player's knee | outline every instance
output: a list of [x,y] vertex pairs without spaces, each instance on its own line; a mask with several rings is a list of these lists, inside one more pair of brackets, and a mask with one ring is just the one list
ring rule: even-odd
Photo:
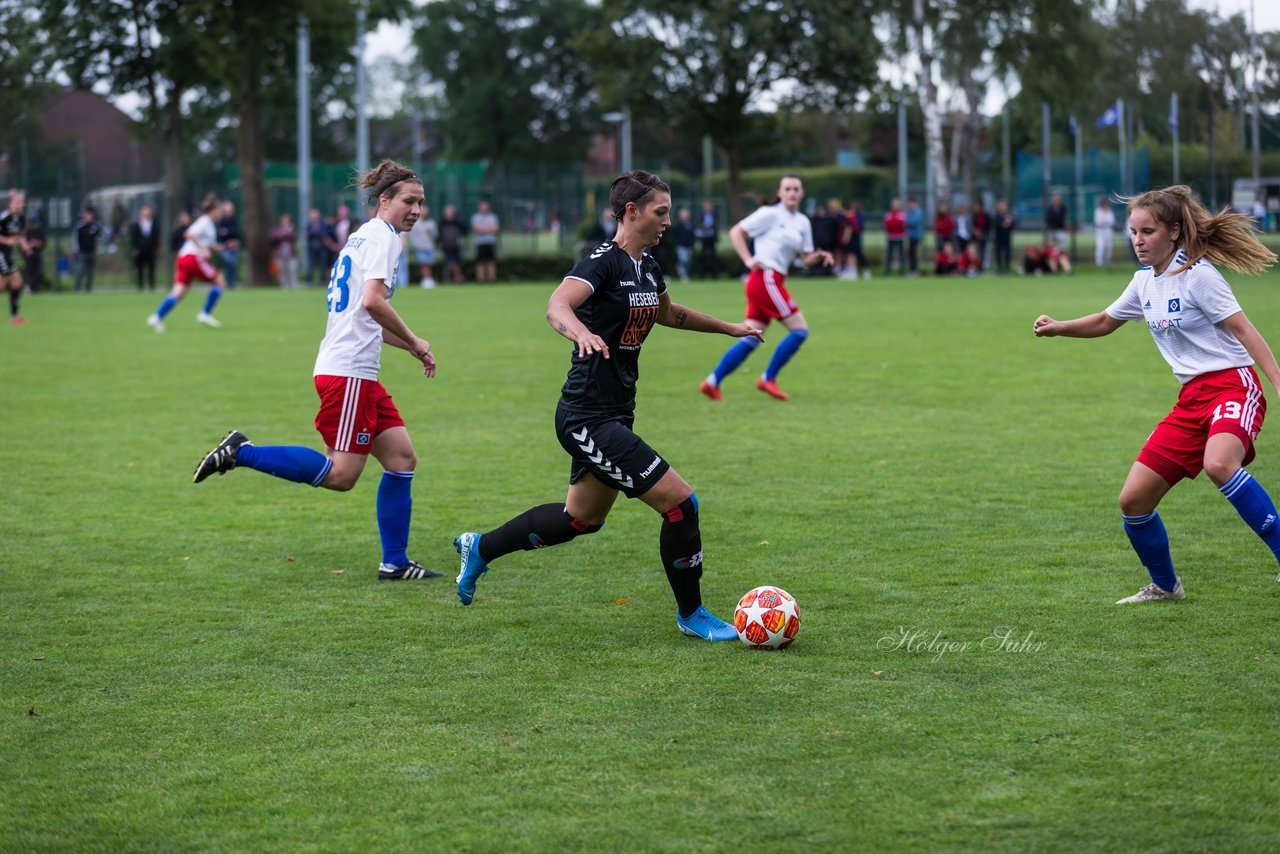
[[1118,499],[1121,513],[1126,516],[1144,516],[1155,510],[1157,502],[1152,500],[1150,496],[1137,490],[1126,489],[1122,489]]
[[602,516],[596,519],[581,519],[570,517],[570,524],[577,536],[593,534],[601,530],[605,522],[605,517]]
[[1239,464],[1234,458],[1219,458],[1207,455],[1204,460],[1204,472],[1216,485],[1221,486],[1231,479],[1240,468]]
[[758,348],[761,344],[760,340],[754,337],[746,337],[739,339],[739,342],[750,351],[753,351]]
[[802,341],[806,340],[809,336],[809,330],[806,326],[789,331],[791,335]]

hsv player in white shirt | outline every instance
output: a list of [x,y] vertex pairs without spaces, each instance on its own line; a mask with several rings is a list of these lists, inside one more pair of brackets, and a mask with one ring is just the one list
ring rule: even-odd
[[165,331],[164,319],[186,294],[194,280],[207,282],[212,285],[204,306],[197,316],[197,321],[213,328],[219,328],[222,324],[211,315],[222,294],[226,284],[223,274],[212,265],[209,259],[212,253],[219,248],[217,241],[217,226],[213,215],[222,207],[216,195],[209,193],[202,204],[202,215],[184,232],[185,241],[179,250],[175,268],[175,283],[170,293],[162,302],[155,312],[147,318],[147,322],[158,334]]
[[1156,509],[1161,499],[1182,478],[1195,478],[1203,469],[1254,532],[1280,559],[1280,515],[1265,489],[1242,467],[1255,457],[1255,440],[1262,426],[1266,404],[1255,366],[1265,374],[1274,388],[1280,388],[1280,368],[1268,344],[1245,315],[1215,263],[1240,272],[1263,272],[1277,257],[1256,239],[1252,222],[1244,215],[1227,212],[1211,215],[1185,186],[1180,185],[1127,198],[1131,242],[1142,265],[1122,295],[1103,312],[1065,322],[1041,315],[1032,326],[1036,336],[1091,338],[1108,335],[1130,320],[1147,323],[1157,347],[1183,386],[1173,409],[1148,437],[1118,496],[1127,535],[1153,582],[1116,604],[1184,599],[1183,585],[1173,568],[1166,530]]
[[[807,322],[785,286],[785,275],[798,257],[807,266],[820,261],[829,267],[835,262],[830,252],[814,249],[810,220],[798,210],[804,191],[800,178],[792,173],[781,178],[777,191],[778,203],[761,207],[733,227],[730,236],[735,249],[750,272],[745,285],[747,305],[745,323],[763,332],[772,320],[779,320],[790,332],[778,345],[767,368],[755,385],[758,389],[780,400],[786,400],[789,396],[776,385],[776,377],[808,337]],[[745,337],[730,347],[714,370],[700,385],[701,392],[716,402],[724,399],[720,386],[724,378],[743,363],[760,344],[762,339]],[[747,248],[747,238],[754,239],[754,256]]]
[[394,293],[401,250],[401,233],[410,231],[423,210],[424,194],[422,181],[409,169],[387,160],[360,178],[360,186],[369,190],[368,202],[378,204],[378,213],[349,237],[333,267],[327,294],[328,322],[314,368],[315,386],[322,402],[314,423],[327,448],[324,454],[302,446],[256,446],[235,429],[201,460],[194,473],[194,483],[243,465],[291,481],[347,492],[356,484],[371,453],[385,469],[377,493],[377,518],[382,547],[380,580],[412,580],[441,576],[409,559],[406,554],[412,510],[411,486],[417,457],[406,428],[392,400],[377,378],[383,342],[407,351],[423,365],[424,376],[433,377],[437,367],[428,342],[416,336],[389,303]]

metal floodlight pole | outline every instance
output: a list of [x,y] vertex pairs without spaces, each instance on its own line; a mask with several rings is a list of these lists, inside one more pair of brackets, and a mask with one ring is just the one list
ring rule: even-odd
[[898,105],[898,192],[900,201],[905,205],[907,196],[908,176],[907,110],[907,104],[904,96],[899,92]]
[[1042,229],[1046,239],[1048,234],[1047,217],[1047,210],[1049,203],[1051,176],[1050,116],[1050,108],[1048,102],[1042,102]]
[[356,76],[356,165],[359,170],[366,170],[370,168],[369,136],[367,110],[366,111],[367,85],[364,58],[364,49],[366,37],[367,12],[363,3],[357,8],[357,29],[354,50],[354,56]]
[[632,170],[632,120],[630,107],[628,105],[623,107],[623,116],[621,124],[621,169],[624,174]]
[[[301,244],[306,247],[306,233],[309,211],[312,205],[310,111],[310,65],[309,52],[310,44],[308,22],[305,16],[300,18],[297,30],[297,75],[298,79],[297,124],[298,213],[296,228],[302,237]],[[303,250],[300,254],[304,262],[300,265],[309,283],[312,272],[310,253]]]
[[1259,68],[1256,39],[1256,20],[1254,10],[1254,2],[1250,1],[1250,64],[1252,71],[1252,78],[1250,88],[1250,97],[1252,120],[1251,133],[1252,155],[1252,175],[1256,187],[1261,188],[1260,147],[1260,108],[1258,86]]

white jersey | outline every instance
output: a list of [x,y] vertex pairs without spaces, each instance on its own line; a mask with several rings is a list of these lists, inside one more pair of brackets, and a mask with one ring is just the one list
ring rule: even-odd
[[767,267],[785,275],[799,254],[814,252],[814,246],[810,221],[805,214],[788,212],[781,203],[760,207],[737,224],[754,240],[754,257],[759,260]]
[[367,281],[380,279],[390,300],[394,293],[402,245],[399,231],[385,221],[376,217],[365,223],[349,237],[332,269],[328,290],[328,322],[315,364],[314,374],[376,380],[380,366],[380,354],[383,341],[383,328],[363,307],[363,294]]
[[196,219],[187,230],[187,236],[178,253],[179,256],[190,255],[206,258],[210,256],[212,247],[217,244],[217,229],[216,225],[210,216],[206,214]]
[[1145,321],[1161,354],[1169,364],[1180,383],[1184,384],[1197,376],[1208,372],[1252,365],[1253,360],[1238,339],[1219,323],[1242,310],[1230,286],[1212,264],[1202,259],[1178,275],[1170,275],[1186,262],[1187,255],[1179,248],[1164,275],[1156,275],[1151,267],[1140,268],[1118,300],[1106,309],[1107,314],[1118,321],[1141,320]]

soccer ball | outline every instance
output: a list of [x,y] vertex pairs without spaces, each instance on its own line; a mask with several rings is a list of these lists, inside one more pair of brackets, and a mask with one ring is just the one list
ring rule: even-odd
[[800,627],[801,617],[797,603],[793,597],[781,588],[765,585],[750,590],[740,600],[735,611],[734,624],[741,642],[754,649],[784,649],[794,641]]

